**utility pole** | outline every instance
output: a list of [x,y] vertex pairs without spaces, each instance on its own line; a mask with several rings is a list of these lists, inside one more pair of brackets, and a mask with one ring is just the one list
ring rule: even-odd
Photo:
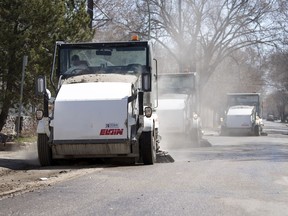
[[[178,0],[178,5],[179,21],[179,37],[181,36],[182,32],[182,15],[181,17],[182,11],[182,0]],[[179,72],[183,72],[183,58],[181,58],[179,68]],[[179,48],[180,46],[180,52],[182,52],[181,51],[183,48],[183,41],[180,41]],[[181,53],[179,54],[182,55],[184,54],[182,53]]]
[[151,20],[150,5],[150,0],[147,0],[148,10],[148,40],[150,40],[151,36]]
[[182,12],[182,0],[179,0],[178,3],[179,18],[179,33],[183,32],[182,31],[182,14],[181,16]]

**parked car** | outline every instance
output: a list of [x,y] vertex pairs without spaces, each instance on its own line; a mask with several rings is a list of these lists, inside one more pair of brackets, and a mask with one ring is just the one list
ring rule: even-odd
[[270,114],[267,116],[267,121],[274,121],[274,115]]

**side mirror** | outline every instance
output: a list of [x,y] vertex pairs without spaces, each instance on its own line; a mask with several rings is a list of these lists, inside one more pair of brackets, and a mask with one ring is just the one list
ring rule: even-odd
[[36,95],[43,95],[46,91],[46,78],[43,76],[39,76],[36,81]]
[[143,91],[147,92],[151,91],[151,74],[149,73],[143,73],[142,76],[142,87]]

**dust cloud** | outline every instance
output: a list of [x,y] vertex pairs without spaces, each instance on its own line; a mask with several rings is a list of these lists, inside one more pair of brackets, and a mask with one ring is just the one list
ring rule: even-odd
[[24,143],[17,147],[14,147],[15,152],[14,150],[13,156],[15,160],[25,161],[25,164],[31,166],[38,166],[40,165],[38,159],[37,147],[37,143],[36,142],[30,143],[26,142],[28,143]]
[[193,105],[189,104],[195,102],[195,98],[193,94],[189,88],[193,84],[186,81],[189,80],[184,78],[179,74],[160,74],[158,78],[158,102],[157,113],[159,121],[159,135],[161,136],[160,149],[163,150],[172,150],[190,147],[196,147],[195,143],[192,142],[189,131],[189,116],[192,117],[192,107],[187,107]]

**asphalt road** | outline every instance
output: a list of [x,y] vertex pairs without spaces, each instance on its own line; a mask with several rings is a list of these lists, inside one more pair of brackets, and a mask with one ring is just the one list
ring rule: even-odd
[[137,165],[133,166],[105,166],[98,168],[87,174],[39,190],[0,200],[0,215],[102,215],[166,215],[225,215],[229,216],[256,215],[282,215],[288,215],[288,138],[286,125],[273,122],[264,122],[268,132],[268,136],[255,137],[251,136],[235,136],[231,137],[221,136],[212,131],[206,131],[205,140],[202,147],[195,148],[176,137],[162,140],[162,149],[167,150],[174,159],[175,163],[158,163],[152,166]]

